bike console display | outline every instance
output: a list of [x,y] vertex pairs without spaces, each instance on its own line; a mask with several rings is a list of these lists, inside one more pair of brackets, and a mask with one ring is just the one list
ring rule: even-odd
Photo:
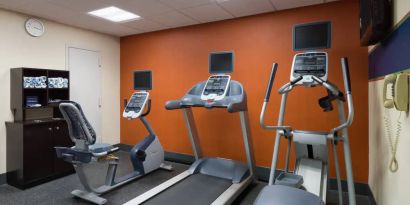
[[293,61],[292,67],[291,76],[290,80],[292,81],[298,78],[303,77],[295,84],[300,84],[312,86],[318,84],[311,76],[315,76],[319,78],[324,81],[327,81],[328,75],[328,56],[326,52],[307,52],[305,53],[300,53],[295,55]]
[[201,100],[210,100],[215,101],[222,100],[226,96],[230,81],[231,77],[228,75],[213,75],[208,78],[208,79],[201,95]]
[[138,91],[140,92],[135,92],[131,97],[129,101],[124,110],[123,115],[124,118],[133,119],[140,117],[148,100],[149,100],[149,93],[144,91]]

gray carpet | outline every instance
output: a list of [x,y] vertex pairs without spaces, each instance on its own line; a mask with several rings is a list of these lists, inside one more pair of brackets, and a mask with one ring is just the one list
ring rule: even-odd
[[[74,174],[25,190],[20,190],[11,186],[5,185],[0,185],[0,205],[35,205],[39,204],[44,205],[73,205],[85,205],[90,203],[74,197],[70,194],[73,189],[83,189],[77,176]],[[169,163],[174,167],[174,171],[159,170],[149,174],[144,177],[101,196],[108,199],[108,205],[117,205],[122,204],[134,198],[139,195],[187,169],[187,165],[175,163]],[[249,205],[253,202],[259,192],[267,183],[257,182],[247,188],[244,192],[234,203],[236,205]],[[90,177],[93,185],[104,184],[106,165],[94,164],[86,170]],[[120,158],[120,165],[118,169],[118,176],[125,175],[132,170],[132,166],[128,159],[128,154],[122,151],[117,154]],[[337,192],[329,191],[327,204],[337,204]],[[368,198],[364,196],[357,196],[357,205],[366,205],[370,204]],[[347,195],[344,195],[345,201],[347,200]]]

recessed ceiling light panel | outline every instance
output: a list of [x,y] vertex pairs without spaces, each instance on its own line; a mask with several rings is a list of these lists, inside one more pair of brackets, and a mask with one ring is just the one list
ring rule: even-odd
[[108,7],[92,11],[88,12],[88,14],[98,17],[114,22],[123,22],[140,19],[141,17],[135,14],[121,9],[113,6],[109,6],[111,7]]

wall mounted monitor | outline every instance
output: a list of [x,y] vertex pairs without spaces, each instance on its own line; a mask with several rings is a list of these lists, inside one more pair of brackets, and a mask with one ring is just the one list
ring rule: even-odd
[[213,52],[209,54],[209,72],[212,73],[218,74],[225,73],[229,73],[233,72],[234,62],[234,55],[232,51],[227,51],[229,52]]
[[293,29],[293,50],[306,50],[325,49],[331,47],[331,21],[325,22],[319,22],[303,24],[295,25]]
[[134,74],[134,89],[137,90],[151,90],[152,88],[152,71],[148,70],[143,70],[141,71],[135,71]]

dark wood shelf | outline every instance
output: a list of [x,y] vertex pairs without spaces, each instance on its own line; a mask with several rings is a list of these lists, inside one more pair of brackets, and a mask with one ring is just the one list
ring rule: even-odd
[[69,88],[48,88],[48,90],[69,90]]
[[52,106],[47,105],[47,106],[33,107],[25,107],[22,109],[40,109],[49,108]]
[[[69,88],[23,88],[24,77],[33,77],[46,76],[48,85],[48,78],[54,78],[61,77],[69,79],[69,72],[60,70],[36,69],[32,68],[12,68],[10,72],[10,104],[14,117],[14,122],[6,122],[7,138],[7,183],[18,188],[26,188],[34,186],[74,172],[72,165],[57,158],[54,148],[56,146],[72,147],[73,144],[70,138],[66,121],[62,119],[62,115],[58,107],[58,103],[52,104],[48,101],[58,99],[65,100],[69,100]],[[26,107],[26,99],[32,96],[38,99],[38,104],[43,105],[40,107]]]

